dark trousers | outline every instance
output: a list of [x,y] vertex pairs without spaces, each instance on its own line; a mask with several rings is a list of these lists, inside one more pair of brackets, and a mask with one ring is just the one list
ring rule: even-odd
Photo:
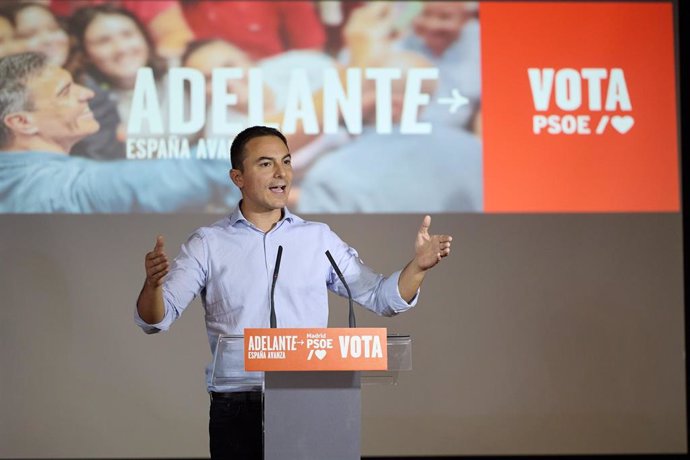
[[209,428],[210,448],[211,459],[216,460],[263,460],[263,418],[262,391],[251,392],[228,393],[222,394],[212,393],[211,398]]

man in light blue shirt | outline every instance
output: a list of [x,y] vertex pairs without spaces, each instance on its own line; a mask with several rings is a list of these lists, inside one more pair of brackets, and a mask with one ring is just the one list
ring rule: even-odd
[[[273,128],[251,127],[237,135],[231,147],[231,180],[241,190],[242,200],[231,216],[193,233],[170,266],[165,254],[162,237],[158,237],[154,250],[146,255],[146,279],[138,299],[135,314],[136,322],[148,333],[167,330],[196,296],[201,294],[210,345],[213,351],[218,334],[242,333],[245,327],[269,327],[271,281],[278,246],[284,247],[279,280],[276,285],[275,300],[278,327],[327,327],[327,289],[344,296],[345,290],[325,256],[328,249],[343,273],[356,301],[378,314],[391,316],[411,308],[415,304],[419,288],[428,270],[450,253],[451,236],[429,234],[430,216],[425,217],[415,239],[415,257],[401,270],[388,277],[377,274],[363,264],[356,253],[324,224],[306,221],[290,213],[286,207],[292,181],[291,156],[284,136]],[[252,399],[252,392],[229,392],[212,386],[209,380],[209,390],[212,396],[209,428],[212,458],[226,458],[235,454],[260,457],[262,448],[262,412],[260,395]]]

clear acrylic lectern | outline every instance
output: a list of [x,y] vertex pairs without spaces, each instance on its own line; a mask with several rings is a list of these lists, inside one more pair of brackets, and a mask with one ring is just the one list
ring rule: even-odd
[[212,385],[226,391],[255,389],[264,393],[264,460],[271,460],[353,460],[361,458],[361,384],[397,384],[398,372],[412,370],[411,353],[411,337],[406,335],[387,335],[388,371],[300,371],[244,372],[244,337],[240,335],[219,336],[214,358],[212,374]]

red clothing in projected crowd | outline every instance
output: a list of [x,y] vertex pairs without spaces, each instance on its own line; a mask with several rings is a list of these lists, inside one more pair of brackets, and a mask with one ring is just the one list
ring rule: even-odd
[[187,1],[181,0],[181,4],[185,18],[198,39],[220,38],[230,42],[249,54],[252,59],[256,60],[294,49],[311,49],[322,50],[326,39],[324,30],[313,3],[309,1],[279,1],[275,2],[239,1],[228,2],[224,1]]
[[172,7],[177,6],[178,2],[174,0],[140,1],[142,0],[120,0],[116,1],[100,0],[77,0],[65,1],[51,0],[50,8],[56,16],[65,18],[70,16],[78,9],[82,7],[105,3],[110,3],[130,11],[136,15],[144,24],[147,24],[160,13]]

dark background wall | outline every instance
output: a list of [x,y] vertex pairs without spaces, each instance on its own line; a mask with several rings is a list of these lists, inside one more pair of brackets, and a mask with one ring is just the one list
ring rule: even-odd
[[[401,375],[396,386],[366,386],[363,395],[363,455],[685,452],[686,448],[682,236],[680,215],[670,214],[609,215],[433,215],[432,230],[455,235],[453,253],[426,279],[417,308],[394,319],[379,318],[359,308],[358,325],[388,327],[391,332],[410,333],[413,338],[413,371]],[[207,403],[202,369],[210,358],[200,304],[193,305],[169,333],[146,337],[132,322],[134,303],[143,279],[143,258],[159,232],[165,234],[171,254],[193,229],[216,216],[0,216],[0,293],[0,455],[14,457],[199,457],[207,455]],[[413,239],[422,216],[312,216],[330,224],[341,237],[359,250],[365,262],[386,274],[402,266],[411,258]],[[331,298],[331,326],[346,325],[346,300]]]

